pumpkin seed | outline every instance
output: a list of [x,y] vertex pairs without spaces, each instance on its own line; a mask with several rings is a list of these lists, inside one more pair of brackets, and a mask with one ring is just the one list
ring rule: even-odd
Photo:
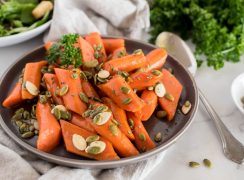
[[122,76],[126,81],[129,76],[129,74],[127,72],[123,71],[118,71],[117,74],[121,76]]
[[204,159],[203,162],[206,167],[211,168],[212,166],[212,164],[210,160],[208,159]]
[[160,142],[162,139],[162,135],[159,131],[155,136],[154,138],[155,142]]
[[16,113],[14,114],[23,113],[24,112],[24,108],[20,108],[14,112]]
[[100,138],[101,137],[97,135],[94,135],[87,137],[86,140],[87,143],[91,143],[95,141],[98,141]]
[[21,120],[22,118],[22,113],[15,113],[12,117],[13,120]]
[[137,72],[145,72],[147,70],[144,68],[139,68],[139,69],[135,71]]
[[92,68],[96,67],[99,63],[98,60],[94,59],[94,60],[83,62],[83,64],[85,67]]
[[67,111],[60,111],[61,115],[61,119],[70,120],[71,120],[71,113]]
[[102,112],[98,114],[93,118],[93,123],[94,123],[98,125],[102,125],[106,123],[110,118],[112,114],[111,112]]
[[18,120],[14,122],[16,123],[16,124],[19,128],[23,123],[23,122]]
[[51,93],[48,91],[46,91],[45,94],[48,98],[52,97]]
[[100,98],[96,97],[92,97],[92,100],[99,102],[103,102]]
[[129,125],[132,130],[134,127],[134,123],[133,119],[129,118]]
[[89,110],[85,111],[82,115],[84,118],[85,116],[85,118],[90,116],[93,111],[94,110]]
[[47,99],[46,95],[39,95],[39,99],[40,103],[44,104],[47,103]]
[[167,68],[170,73],[173,74],[174,74],[174,70],[171,68]]
[[168,93],[167,92],[164,96],[166,99],[172,102],[174,101],[174,96]]
[[40,134],[39,133],[39,130],[35,130],[34,133],[36,135]]
[[157,111],[156,116],[156,117],[161,119],[167,116],[167,112],[162,110],[159,111]]
[[26,131],[27,125],[28,124],[24,123],[19,127],[19,130],[21,133]]
[[96,86],[97,82],[97,76],[99,75],[95,74],[93,77],[94,83]]
[[158,70],[153,70],[151,71],[153,75],[157,76],[161,75],[161,72]]
[[162,83],[158,83],[158,85],[157,83],[154,89],[155,94],[159,97],[164,97],[166,92],[164,85]]
[[128,88],[124,86],[123,86],[119,89],[125,94],[129,94],[131,90]]
[[39,125],[37,121],[36,120],[33,124],[34,128],[37,130],[39,130]]
[[80,71],[80,76],[82,80],[86,80],[87,81],[88,80],[85,73],[82,71]]
[[62,105],[57,105],[53,107],[51,111],[52,114],[54,114],[54,109],[57,109],[61,111],[67,111],[66,107]]
[[130,103],[132,100],[131,98],[127,98],[123,100],[123,104],[127,104],[126,105]]
[[35,115],[36,117],[36,105],[33,105],[31,110],[31,114]]
[[96,70],[99,71],[100,71],[104,63],[100,63],[100,64],[96,66]]
[[89,100],[87,96],[82,92],[80,92],[79,95],[80,98],[83,102],[88,103]]
[[22,138],[29,138],[34,136],[34,133],[30,131],[28,132],[26,132],[21,135]]
[[76,73],[72,73],[71,76],[72,79],[77,79],[78,78],[78,74]]
[[108,81],[109,80],[105,79],[99,78],[97,75],[97,79],[100,83],[104,83]]
[[182,107],[181,109],[182,113],[186,115],[190,110],[191,108],[191,103],[188,101],[186,101]]
[[38,95],[39,91],[37,87],[36,88],[35,84],[31,83],[33,82],[27,81],[25,83],[25,87],[28,92],[32,95],[34,96]]
[[112,122],[117,126],[119,126],[119,122],[115,119],[113,117]]
[[73,134],[72,137],[72,142],[75,148],[82,151],[86,149],[87,145],[86,141],[85,140],[82,136],[77,134]]
[[105,70],[100,70],[98,73],[98,77],[104,79],[108,78],[110,75],[109,71]]
[[146,142],[146,138],[144,134],[143,133],[139,133],[139,139],[144,142],[145,140]]
[[29,127],[29,131],[33,132],[35,129],[33,125],[30,125]]
[[69,89],[68,85],[66,85],[62,86],[62,88],[60,90],[59,94],[60,96],[64,96],[68,91]]
[[58,120],[61,119],[61,112],[58,108],[54,108],[53,115],[54,113],[54,115]]
[[197,162],[191,161],[190,163],[189,161],[189,166],[193,168],[196,168],[200,166],[201,165]]
[[133,54],[139,55],[143,53],[142,49],[138,49],[134,51]]
[[109,125],[109,129],[111,133],[115,136],[118,136],[118,127],[113,123]]
[[154,90],[154,87],[153,86],[149,86],[147,89],[150,91]]
[[93,74],[91,72],[87,71],[83,71],[87,79],[91,79],[93,76]]
[[85,151],[90,154],[98,154],[102,153],[105,149],[106,147],[106,143],[105,143],[102,141],[95,141],[93,142],[87,147]]
[[94,146],[92,147],[89,146],[85,149],[86,153],[91,154],[95,154],[93,155],[99,154],[99,153],[101,150],[101,148],[97,146]]
[[24,111],[23,114],[23,118],[26,119],[30,119],[30,113],[28,111]]

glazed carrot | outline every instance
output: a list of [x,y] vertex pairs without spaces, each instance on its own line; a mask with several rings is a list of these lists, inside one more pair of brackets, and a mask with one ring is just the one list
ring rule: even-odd
[[128,118],[134,122],[134,126],[133,133],[135,137],[135,142],[137,149],[141,152],[149,151],[150,150],[156,147],[155,146],[154,142],[151,139],[146,130],[140,119],[136,118],[132,113],[128,112],[127,114]]
[[22,102],[21,88],[22,88],[21,82],[17,82],[12,90],[8,96],[3,102],[2,105],[7,108],[9,108]]
[[44,44],[44,48],[47,50],[49,50],[52,46],[54,43],[55,42],[48,41],[48,42]]
[[115,49],[112,54],[112,59],[120,58],[126,55],[127,53],[125,47],[122,47]]
[[167,52],[163,48],[160,48],[153,50],[146,55],[146,58],[147,62],[145,68],[147,72],[153,70],[153,69],[157,69],[158,70],[162,68],[166,60],[167,56]]
[[106,52],[104,47],[103,42],[99,33],[95,32],[91,32],[93,33],[89,33],[85,38],[85,40],[89,42],[91,44],[95,51],[95,56],[98,56],[98,58],[97,58],[100,63],[103,62],[104,62],[108,59],[107,58]]
[[83,80],[81,80],[81,82],[82,88],[86,96],[90,98],[95,97],[99,98],[98,94],[97,93],[89,81]]
[[113,51],[117,49],[125,46],[125,42],[124,39],[102,39],[105,49],[107,53],[108,54],[113,53]]
[[82,151],[76,148],[73,144],[73,143],[72,139],[74,134],[82,136],[85,139],[90,136],[96,135],[97,134],[88,131],[72,124],[66,121],[62,120],[60,122],[61,124],[62,132],[65,144],[66,150],[69,152],[85,157],[92,159],[101,160],[116,160],[120,159],[114,150],[112,144],[107,140],[102,137],[99,138],[99,141],[103,141],[106,145],[105,150],[101,153],[96,155],[87,153],[83,149]]
[[86,130],[94,133],[96,132],[92,126],[90,121],[89,121],[85,118],[84,118],[81,116],[77,114],[73,113],[72,117],[70,122],[73,124],[78,126]]
[[125,111],[119,107],[110,99],[106,97],[102,98],[102,99],[105,105],[107,105],[111,110],[113,114],[113,116],[118,123],[119,124],[118,126],[121,131],[131,140],[133,140],[135,139],[133,134],[132,133],[132,132],[127,121],[127,119]]
[[141,52],[142,53],[133,54],[121,57],[122,58],[113,59],[104,63],[103,68],[113,74],[117,72],[118,71],[124,71],[129,72],[139,68],[145,66],[146,60],[146,59],[143,53]]
[[[110,98],[121,108],[127,111],[135,112],[139,110],[143,107],[144,103],[142,101],[137,95],[131,88],[125,80],[119,75],[115,75],[114,77],[107,82],[103,84],[98,85],[99,89],[103,92]],[[125,93],[123,92],[123,89],[125,89],[129,92]]]
[[37,141],[37,149],[38,149],[45,152],[49,152],[55,148],[59,143],[61,136],[61,130],[60,126],[58,122],[54,116],[51,112],[51,105],[50,107],[49,103],[41,104],[43,103],[38,102],[36,108],[36,117],[38,122],[39,128],[39,135]]
[[129,83],[130,87],[133,89],[141,90],[146,88],[150,86],[154,86],[156,83],[161,81],[163,76],[163,75],[160,71],[156,71],[160,73],[159,75],[156,75],[152,72],[136,72],[130,75],[131,81]]
[[45,73],[43,76],[43,78],[46,84],[47,89],[51,94],[52,98],[56,104],[58,104],[63,105],[64,103],[63,104],[63,99],[59,96],[57,94],[57,90],[59,87],[58,79],[57,78],[55,74]]
[[[38,90],[39,90],[41,79],[41,68],[49,63],[46,61],[38,61],[40,62],[28,63],[25,66],[25,67],[23,79],[23,83],[27,83],[25,82],[28,81],[35,85]],[[36,96],[34,96],[28,92],[26,88],[22,88],[22,99],[32,99]]]
[[80,92],[84,92],[82,90],[79,72],[76,78],[72,78],[72,72],[68,70],[58,68],[54,68],[54,70],[58,80],[60,88],[60,90],[66,86],[68,89],[67,93],[62,96],[64,103],[67,109],[68,109],[79,114],[80,116],[85,111],[87,107],[85,103],[81,100],[79,96]]
[[82,56],[82,60],[83,66],[87,67],[89,62],[94,60],[94,50],[92,46],[84,39],[80,36],[78,40],[79,48],[80,46]]
[[150,118],[157,106],[157,102],[158,98],[154,91],[145,90],[142,92],[141,99],[145,102],[145,106],[141,109],[142,115],[141,119],[142,121],[146,121]]
[[159,98],[159,103],[162,109],[164,109],[167,113],[167,118],[170,122],[172,120],[175,114],[178,103],[182,90],[182,86],[180,82],[176,79],[176,77],[171,74],[168,70],[164,69],[162,70],[163,76],[162,82],[164,85],[167,93],[173,96],[173,101],[168,100],[165,96],[161,98]]

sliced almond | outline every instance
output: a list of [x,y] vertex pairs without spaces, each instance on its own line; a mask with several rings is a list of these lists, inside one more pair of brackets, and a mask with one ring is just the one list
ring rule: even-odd
[[112,114],[111,112],[102,112],[98,114],[93,118],[93,122],[98,125],[102,125],[106,123],[110,118]]
[[106,143],[105,143],[102,141],[95,141],[91,143],[85,150],[87,153],[92,154],[98,154],[102,153],[105,149],[106,147]]
[[30,94],[34,96],[38,95],[39,91],[37,87],[31,82],[30,81],[26,81],[25,83],[25,87]]
[[81,150],[82,151],[86,149],[87,145],[86,140],[81,136],[77,134],[73,134],[72,138],[72,142],[76,149]]
[[57,109],[61,111],[67,111],[67,109],[62,105],[58,105],[54,106],[54,107],[51,111],[52,114],[54,114],[54,109]]
[[162,83],[158,83],[155,87],[154,90],[157,96],[160,97],[164,97],[164,96],[166,92],[164,85]]
[[98,73],[98,77],[104,79],[108,78],[110,75],[109,71],[105,70],[100,70]]

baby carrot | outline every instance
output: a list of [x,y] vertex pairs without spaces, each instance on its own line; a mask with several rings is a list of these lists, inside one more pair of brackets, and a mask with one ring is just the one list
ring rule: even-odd
[[99,138],[99,141],[105,142],[106,146],[104,150],[104,151],[99,154],[92,154],[88,153],[84,150],[80,150],[75,147],[72,140],[74,134],[82,136],[85,139],[90,136],[92,136],[96,135],[95,133],[91,132],[88,131],[72,124],[66,121],[62,120],[60,122],[61,124],[62,132],[65,144],[66,150],[69,152],[85,157],[92,159],[101,160],[116,160],[120,159],[114,150],[112,144],[107,140],[102,137]]
[[77,114],[73,113],[72,116],[70,123],[71,121],[71,123],[80,127],[88,131],[95,133],[95,131],[91,124],[91,122],[81,116]]
[[112,54],[112,59],[120,58],[127,55],[127,53],[125,47],[122,47],[115,49]]
[[90,98],[96,97],[99,98],[98,94],[97,93],[90,82],[85,80],[81,80],[81,82],[82,88],[86,96]]
[[80,36],[78,40],[78,44],[81,50],[82,58],[82,62],[84,67],[89,67],[90,62],[93,61],[94,61],[95,57],[94,59],[94,50],[92,46],[84,39]]
[[113,53],[113,51],[117,49],[125,46],[125,42],[124,39],[102,39],[105,49],[107,53],[108,54]]
[[59,87],[58,79],[57,78],[55,74],[45,73],[43,77],[44,80],[46,84],[47,89],[51,94],[52,98],[56,104],[58,104],[63,105],[64,103],[63,104],[63,99],[61,97],[57,95],[57,91]]
[[22,102],[21,88],[22,88],[21,82],[17,82],[12,90],[8,96],[3,102],[2,105],[7,108],[9,108]]
[[113,114],[113,116],[118,123],[118,126],[121,131],[131,140],[133,140],[135,139],[133,134],[132,133],[132,132],[127,121],[127,119],[125,111],[119,107],[110,99],[106,97],[102,98],[102,99],[105,104],[106,105],[110,108]]
[[39,135],[37,141],[37,149],[38,149],[45,152],[49,152],[55,148],[59,143],[61,136],[61,130],[60,126],[58,122],[51,112],[51,108],[49,104],[50,103],[41,104],[43,103],[38,102],[36,108],[36,115],[39,127]]
[[152,141],[140,119],[136,118],[132,113],[128,112],[127,116],[130,121],[133,121],[134,125],[133,133],[135,137],[135,142],[137,149],[141,152],[149,151],[150,150],[156,147],[155,146],[155,145],[153,141]]
[[159,103],[162,109],[164,109],[167,113],[167,118],[170,122],[172,120],[175,114],[179,100],[182,91],[182,87],[183,88],[181,84],[176,78],[176,77],[171,74],[168,70],[164,69],[162,70],[163,76],[162,82],[164,85],[166,90],[166,94],[164,97],[160,98],[159,99]]
[[[23,82],[24,86],[25,87],[25,83],[28,81],[35,85],[38,90],[39,90],[41,79],[41,68],[49,63],[46,61],[38,61],[40,62],[27,63],[25,66],[24,74],[23,78]],[[25,88],[22,88],[22,99],[33,99],[35,96],[29,93],[26,88]]]
[[98,85],[99,89],[115,102],[119,107],[127,111],[135,112],[140,110],[143,106],[144,104],[143,102],[131,88],[125,80],[119,75],[115,75],[114,77],[107,82],[103,84]]
[[[60,93],[59,93],[62,97],[66,108],[81,115],[87,108],[86,104],[83,102],[79,96],[82,91],[83,93],[81,85],[79,72],[77,72],[75,73],[68,70],[58,68],[54,68],[55,73],[59,82],[60,89]],[[61,94],[62,90],[65,93]],[[76,76],[73,75],[76,74]]]
[[106,52],[104,47],[103,42],[99,33],[95,32],[91,32],[93,33],[89,33],[85,38],[86,42],[87,41],[91,44],[95,51],[94,55],[97,60],[101,63],[101,62],[105,62],[107,59],[107,57]]

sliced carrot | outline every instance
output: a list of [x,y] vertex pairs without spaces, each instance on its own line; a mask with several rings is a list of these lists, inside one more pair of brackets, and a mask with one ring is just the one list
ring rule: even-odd
[[98,58],[97,58],[100,63],[103,62],[104,62],[108,59],[107,58],[106,52],[104,47],[103,42],[99,33],[95,32],[91,32],[93,33],[89,33],[85,38],[87,42],[88,41],[91,44],[95,51],[95,56],[98,56]]
[[129,86],[130,85],[132,89],[142,90],[150,86],[154,86],[154,85],[162,80],[163,74],[159,71],[160,74],[158,75],[156,75],[151,72],[136,72],[130,75],[131,81],[129,82]]
[[160,70],[163,66],[165,62],[167,57],[167,53],[165,49],[161,48],[160,48],[153,50],[146,55],[146,58],[147,62],[145,68],[147,72],[152,70],[155,69]]
[[54,43],[54,42],[49,41],[45,43],[44,46],[45,49],[48,50],[51,48]]
[[113,114],[113,116],[118,123],[118,126],[121,131],[131,140],[133,140],[135,139],[129,126],[126,115],[125,111],[119,107],[110,99],[106,97],[102,98],[102,99],[105,104],[106,105],[110,108]]
[[126,56],[127,53],[125,47],[121,47],[116,49],[115,49],[112,54],[112,59],[120,58],[124,56]]
[[128,55],[126,56],[120,57],[122,58],[113,59],[104,63],[103,68],[113,74],[117,72],[118,71],[124,71],[129,72],[139,68],[145,66],[146,60],[146,59],[143,53],[141,52],[142,53]]
[[73,124],[74,124],[86,130],[94,133],[96,132],[91,124],[91,122],[81,116],[77,114],[73,113],[72,117],[70,122]]
[[135,142],[137,149],[141,152],[149,151],[150,150],[156,147],[155,146],[155,145],[153,141],[152,141],[140,119],[136,118],[133,113],[129,113],[131,112],[127,113],[128,119],[129,119],[134,122],[134,126],[133,133],[135,137]]
[[112,51],[115,51],[117,49],[125,46],[125,43],[124,39],[102,39],[105,49],[108,55],[109,54],[114,52]]
[[157,106],[157,102],[158,98],[154,91],[145,90],[142,92],[141,99],[145,102],[145,106],[141,109],[142,114],[141,119],[143,121],[147,121],[151,116],[155,110]]
[[[109,97],[121,108],[127,111],[135,112],[140,110],[143,106],[144,104],[143,102],[131,88],[125,80],[119,75],[115,75],[114,77],[107,82],[103,84],[98,85],[99,89]],[[127,89],[128,91],[128,93],[124,93],[122,89]]]
[[[25,82],[28,81],[35,85],[38,90],[39,90],[41,79],[41,68],[49,63],[46,61],[38,61],[40,62],[28,63],[25,66],[25,67],[23,79],[23,83],[27,83]],[[34,96],[28,92],[26,88],[22,88],[22,99],[32,99],[36,96]]]
[[62,132],[65,144],[66,150],[69,152],[85,157],[92,159],[101,160],[116,160],[120,159],[114,150],[112,144],[107,140],[102,137],[100,137],[99,141],[103,141],[106,145],[105,150],[99,154],[90,154],[85,152],[85,150],[80,150],[75,147],[72,140],[74,134],[80,135],[81,136],[85,139],[90,136],[93,136],[97,134],[88,131],[72,124],[66,121],[62,120],[60,122],[61,124]]
[[9,108],[22,102],[22,100],[23,102],[21,93],[22,85],[20,82],[17,82],[12,90],[8,96],[3,102],[2,105],[7,108]]
[[43,77],[44,80],[46,84],[47,89],[51,94],[52,98],[56,104],[63,105],[64,103],[63,104],[63,99],[59,96],[57,94],[57,90],[59,89],[59,85],[58,80],[55,74],[45,73]]
[[68,89],[67,93],[62,96],[66,108],[81,115],[87,108],[86,104],[81,100],[79,96],[80,92],[84,92],[82,90],[79,72],[76,78],[72,78],[72,72],[68,70],[58,68],[54,68],[55,72],[56,75],[59,82],[60,90],[66,86],[68,87]]
[[55,148],[59,143],[61,136],[61,129],[59,124],[57,120],[51,112],[51,105],[50,107],[49,103],[41,104],[43,103],[38,102],[36,108],[36,115],[39,127],[39,135],[37,141],[37,149],[38,149],[45,152],[49,152]]
[[167,93],[173,96],[173,101],[171,101],[164,97],[160,98],[159,99],[159,103],[162,109],[164,109],[167,113],[167,118],[170,122],[172,120],[175,114],[179,100],[182,91],[182,87],[183,88],[181,84],[176,78],[176,77],[171,74],[168,70],[164,69],[162,70],[163,76],[162,82],[164,85]]
[[87,67],[89,65],[87,65],[89,62],[94,60],[94,50],[92,46],[84,39],[80,36],[78,40],[79,48],[80,46],[82,56],[82,60],[83,66]]
[[81,80],[81,82],[82,88],[86,96],[90,98],[96,97],[99,98],[98,94],[97,93],[90,82],[85,80]]

